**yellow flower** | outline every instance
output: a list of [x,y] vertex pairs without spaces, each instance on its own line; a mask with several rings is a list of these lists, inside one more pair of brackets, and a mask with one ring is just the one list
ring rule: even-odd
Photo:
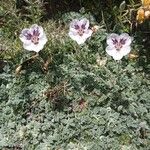
[[145,14],[144,9],[140,8],[137,12],[136,20],[140,23],[143,23],[145,19]]
[[136,19],[138,22],[139,23],[143,23],[146,19],[150,19],[150,0],[141,0],[142,4],[142,6],[138,9]]

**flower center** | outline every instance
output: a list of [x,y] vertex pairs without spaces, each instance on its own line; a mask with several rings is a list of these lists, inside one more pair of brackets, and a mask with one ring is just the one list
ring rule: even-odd
[[112,39],[114,45],[117,51],[120,51],[124,44],[125,44],[126,40],[127,39],[120,39],[120,41],[119,41],[116,39]]
[[84,32],[84,30],[80,29],[78,31],[79,36],[83,36]]
[[77,25],[74,25],[74,28],[78,31],[76,32],[80,35],[78,36],[83,36],[83,35],[85,31],[83,31],[87,28],[85,28],[85,24],[79,25],[75,24]]
[[32,31],[34,32],[30,33],[31,32],[25,33],[25,36],[27,40],[32,40],[30,41],[36,45],[39,43],[39,36],[40,34],[38,30],[34,30]]
[[115,47],[117,51],[120,51],[121,47],[122,49],[122,44],[119,42],[115,44]]
[[33,34],[31,38],[31,40],[36,46],[39,42],[39,36],[40,34],[38,29],[34,29],[36,30],[33,30]]
[[39,42],[39,37],[34,35],[31,37],[32,44],[33,42],[36,46]]

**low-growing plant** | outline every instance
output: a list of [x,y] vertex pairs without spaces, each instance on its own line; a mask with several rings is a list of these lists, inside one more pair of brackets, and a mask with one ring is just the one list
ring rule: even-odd
[[[136,23],[136,28],[132,29],[133,21],[130,17],[130,10],[136,13],[140,5],[132,0],[128,1],[114,1],[110,0],[104,1],[80,1],[79,12],[74,12],[69,9],[75,10],[73,6],[66,8],[66,4],[70,4],[68,0],[63,1],[65,9],[70,11],[68,12],[61,10],[63,14],[59,14],[60,10],[56,10],[51,19],[47,18],[48,13],[46,10],[48,5],[47,1],[26,1],[9,1],[10,3],[3,1],[0,7],[2,14],[2,18],[0,60],[0,108],[1,112],[0,119],[0,149],[5,150],[13,150],[17,149],[38,150],[92,150],[125,150],[129,149],[138,150],[150,150],[150,100],[149,55],[149,45],[148,20],[144,20],[142,24]],[[37,28],[41,26],[47,39],[43,46],[37,52],[37,49],[29,49],[25,47],[19,38],[19,36],[24,28],[30,28],[32,24],[38,24]],[[130,41],[125,47],[129,50],[125,55],[120,55],[118,60],[115,55],[109,55],[108,48],[112,46],[108,40],[115,36],[115,50],[112,48],[116,53],[123,49],[124,42],[127,42],[126,37]],[[70,34],[74,33],[74,25],[78,25],[75,31],[76,35],[84,36],[81,33],[90,31],[93,32],[80,43],[77,38],[70,38]],[[33,43],[40,42],[37,35],[35,39],[30,39]],[[83,24],[87,25],[89,20],[89,27],[82,26]],[[125,38],[125,41],[120,41],[121,37]],[[134,20],[136,22],[136,17],[132,13]],[[121,35],[122,32],[130,33]],[[117,34],[109,34],[113,32]]]

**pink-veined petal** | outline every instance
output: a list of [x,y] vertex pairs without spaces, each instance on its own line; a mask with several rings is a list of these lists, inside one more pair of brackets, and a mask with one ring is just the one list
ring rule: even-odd
[[24,43],[29,44],[31,43],[31,41],[28,37],[29,33],[30,35],[30,30],[27,28],[26,28],[22,30],[20,36],[19,35],[20,40]]
[[119,38],[122,39],[126,40],[125,41],[125,45],[124,43],[123,46],[129,46],[131,44],[132,40],[132,38],[126,33],[122,33]]
[[37,32],[37,34],[39,38],[43,36],[44,32],[43,28],[42,27],[37,25],[38,24],[34,24],[30,27],[30,31],[32,34],[32,36],[34,32]]
[[87,30],[89,27],[89,20],[85,19],[87,18],[82,18],[84,19],[81,19],[79,23],[80,23],[80,27],[84,30]]
[[115,40],[119,41],[119,35],[114,33],[110,34],[107,36],[107,41],[106,41],[108,45],[112,47],[113,45],[114,47],[114,42]]
[[36,30],[40,31],[39,30],[39,26],[37,24],[33,24],[30,28],[30,32],[31,32],[33,36],[33,32]]
[[75,19],[70,23],[70,29],[68,29],[72,32],[78,32],[78,29],[75,27],[79,27],[80,29],[80,25],[79,20]]

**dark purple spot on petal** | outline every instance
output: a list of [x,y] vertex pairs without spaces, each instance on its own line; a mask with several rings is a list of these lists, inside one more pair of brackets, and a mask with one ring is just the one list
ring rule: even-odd
[[77,30],[79,30],[80,26],[79,28],[79,25],[74,25],[74,28]]
[[126,39],[120,39],[120,42],[123,46],[126,42]]
[[25,36],[27,40],[31,40],[32,36],[30,33],[27,33],[23,35]]
[[112,39],[114,45],[118,43],[118,40],[116,39]]
[[85,24],[82,24],[81,27],[84,31],[85,29]]
[[38,29],[34,30],[33,31],[33,35],[35,36],[39,36],[40,34]]

